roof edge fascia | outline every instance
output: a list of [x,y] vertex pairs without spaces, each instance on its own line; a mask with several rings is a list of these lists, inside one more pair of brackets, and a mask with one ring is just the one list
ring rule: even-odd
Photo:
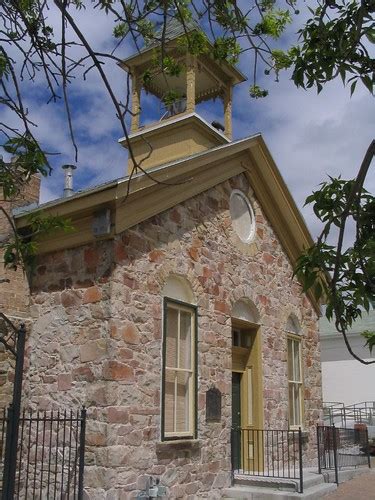
[[[219,131],[203,118],[195,112],[191,113],[183,114],[177,116],[177,117],[162,121],[157,122],[143,128],[136,132],[128,134],[128,139],[131,140],[139,137],[157,132],[162,130],[170,126],[183,124],[192,119],[201,127],[208,128],[207,132],[209,132],[217,138],[227,143],[231,143],[231,140]],[[122,137],[118,139],[118,143],[122,144],[127,141],[126,137]]]
[[301,212],[297,206],[293,197],[278,168],[276,163],[273,158],[268,147],[260,133],[259,139],[263,151],[265,155],[267,160],[272,167],[273,173],[285,196],[287,201],[291,208],[299,226],[303,231],[309,246],[313,245],[314,241],[312,236],[309,230],[306,222]]
[[[17,214],[14,217],[17,223],[17,227],[23,227],[27,225],[26,217],[30,214],[38,212],[42,210],[47,212],[64,207],[62,215],[68,215],[77,211],[76,202],[80,202],[85,199],[85,209],[91,208],[98,204],[97,197],[103,193],[108,193],[108,199],[110,196],[113,202],[124,197],[126,192],[128,197],[140,190],[154,185],[160,182],[173,179],[174,175],[180,175],[179,169],[184,166],[188,166],[194,164],[195,169],[198,161],[205,165],[207,162],[206,156],[211,156],[210,161],[215,161],[216,157],[224,152],[226,154],[234,154],[247,148],[247,144],[261,136],[257,133],[255,135],[236,141],[217,146],[211,149],[152,168],[147,170],[147,174],[142,173],[134,174],[130,180],[129,176],[112,181],[85,191],[79,192],[68,198],[60,198],[40,205],[35,209]],[[129,179],[132,184],[128,189]],[[112,193],[115,189],[120,192]]]

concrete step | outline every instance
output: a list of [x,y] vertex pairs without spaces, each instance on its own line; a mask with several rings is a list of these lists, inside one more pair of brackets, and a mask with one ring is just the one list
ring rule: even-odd
[[270,488],[285,491],[298,491],[299,480],[268,477],[246,476],[242,477],[235,477],[233,482],[233,486],[243,487],[247,487],[254,488],[252,487]]
[[[339,470],[338,474],[338,478],[339,484],[345,482],[363,474],[368,473],[371,469],[364,467],[352,468],[348,468]],[[335,470],[330,470],[328,471],[322,471],[322,475],[325,481],[331,483],[335,482]]]
[[234,485],[223,492],[223,498],[233,498],[257,500],[265,500],[269,499],[282,500],[287,500],[297,498],[308,500],[315,500],[323,497],[337,488],[336,484],[330,484],[326,482],[324,476],[318,473],[314,469],[304,470],[304,493],[298,493],[299,485],[299,480],[295,480],[284,478],[277,478],[236,474],[234,477]]
[[328,483],[323,483],[325,482],[306,488],[302,494],[290,491],[282,491],[270,488],[258,487],[234,486],[223,491],[223,497],[221,498],[228,500],[232,498],[235,498],[243,500],[291,500],[295,499],[306,500],[317,500],[336,490],[336,484]]
[[304,489],[308,489],[309,488],[317,485],[322,484],[325,482],[323,475],[316,473],[318,472],[310,473],[304,472],[303,481],[304,485]]
[[[304,491],[302,494],[298,493],[299,481],[297,480],[274,478],[268,478],[260,476],[240,475],[234,475],[234,485],[223,492],[223,499],[235,498],[245,500],[290,500],[297,498],[304,500],[316,500],[324,497],[336,489],[335,479],[335,475],[334,471],[326,471],[322,474],[318,474],[315,469],[304,470]],[[339,484],[352,479],[369,471],[367,467],[341,469],[339,472]]]
[[[234,479],[234,486],[263,487],[267,487],[284,491],[298,491],[300,483],[298,479],[280,478],[257,476],[242,474],[235,474]],[[320,484],[324,483],[324,477],[318,474],[305,471],[304,474],[304,488],[308,488]]]

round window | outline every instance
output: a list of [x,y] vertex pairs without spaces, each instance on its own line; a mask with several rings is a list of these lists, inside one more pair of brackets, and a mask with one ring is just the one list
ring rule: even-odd
[[239,237],[243,242],[248,243],[254,238],[255,232],[255,218],[253,209],[247,197],[239,190],[233,190],[230,199],[230,212],[234,229]]

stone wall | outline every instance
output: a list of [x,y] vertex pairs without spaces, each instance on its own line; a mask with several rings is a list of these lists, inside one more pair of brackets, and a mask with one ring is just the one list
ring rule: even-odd
[[[28,282],[21,268],[14,269],[4,268],[4,252],[0,247],[0,311],[5,314],[17,325],[22,321],[27,323],[29,316],[29,312],[30,294]],[[5,407],[10,402],[13,386],[12,380],[13,376],[14,361],[13,356],[6,352],[4,346],[0,342],[0,408]],[[19,207],[34,202],[38,202],[39,198],[40,179],[38,175],[33,175],[28,183],[17,197],[9,201],[4,201],[0,188],[0,206],[11,216],[13,208]],[[12,233],[11,226],[5,214],[0,210],[0,243],[7,240]]]
[[[29,345],[29,363],[27,394],[31,406],[45,408],[88,406],[87,464],[85,480],[86,491],[90,498],[132,499],[145,486],[149,476],[156,476],[168,489],[168,498],[221,498],[220,490],[230,484],[231,373],[231,311],[234,303],[241,298],[250,299],[258,309],[261,323],[265,427],[287,429],[288,410],[286,320],[293,312],[302,325],[305,393],[305,428],[310,434],[305,450],[308,461],[314,460],[315,423],[320,417],[321,397],[320,354],[316,315],[308,299],[302,295],[299,285],[292,281],[292,267],[249,187],[245,176],[241,175],[140,224],[112,240],[44,256],[40,260],[33,283],[31,311],[35,320]],[[170,274],[184,276],[191,285],[198,302],[198,439],[190,442],[160,443],[160,405],[162,326],[162,288]],[[250,245],[242,244],[232,229],[228,206],[231,188],[241,189],[249,195],[256,213],[257,231],[255,242]],[[205,392],[213,385],[222,391],[222,418],[220,423],[205,423]]]

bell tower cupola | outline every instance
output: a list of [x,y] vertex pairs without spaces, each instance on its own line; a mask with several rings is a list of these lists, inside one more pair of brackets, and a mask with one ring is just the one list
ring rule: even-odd
[[[225,61],[218,61],[213,57],[213,47],[207,40],[207,49],[198,55],[192,54],[187,48],[190,33],[202,31],[194,21],[183,25],[175,18],[167,23],[164,35],[163,57],[170,61],[177,67],[177,71],[161,71],[161,44],[155,41],[147,45],[136,54],[124,60],[120,65],[131,76],[131,123],[129,139],[135,161],[141,164],[142,169],[148,169],[207,150],[232,141],[232,94],[233,86],[247,80],[239,70]],[[211,125],[196,112],[196,106],[200,103],[217,98],[221,99],[223,106],[223,123],[214,120]],[[142,90],[156,97],[159,102],[160,115],[157,122],[143,124],[149,111],[141,102]],[[133,161],[129,157],[128,166],[129,173],[133,168]],[[162,39],[161,29],[155,36],[155,40]],[[119,142],[125,147],[129,146],[123,137]]]

